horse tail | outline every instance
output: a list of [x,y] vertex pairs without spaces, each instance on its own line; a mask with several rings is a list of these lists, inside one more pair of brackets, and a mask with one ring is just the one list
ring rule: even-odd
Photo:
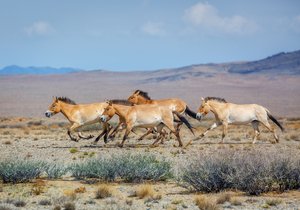
[[178,112],[174,111],[173,112],[180,120],[182,122],[187,126],[192,133],[194,135],[195,135],[192,129],[193,127],[192,126],[185,117],[179,114]]
[[266,108],[267,114],[267,116],[280,128],[283,133],[284,129],[280,123],[273,117],[267,109]]
[[188,108],[190,107],[186,106],[185,113],[191,117],[195,119],[197,119],[196,115],[197,117],[197,114],[195,112]]

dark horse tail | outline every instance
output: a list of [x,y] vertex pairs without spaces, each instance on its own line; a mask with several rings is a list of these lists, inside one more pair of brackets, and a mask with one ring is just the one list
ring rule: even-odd
[[192,126],[185,117],[184,117],[177,112],[175,111],[172,112],[180,119],[181,123],[182,122],[186,125],[193,134],[194,135],[195,135],[192,129],[193,127]]
[[185,113],[191,117],[195,119],[197,119],[196,115],[198,115],[190,109],[188,108],[190,107],[186,106]]
[[270,119],[280,128],[283,133],[284,129],[280,123],[272,116],[268,110],[267,109],[267,114]]

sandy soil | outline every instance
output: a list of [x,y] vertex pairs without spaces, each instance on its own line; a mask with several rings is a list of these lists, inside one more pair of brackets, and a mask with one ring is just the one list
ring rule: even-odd
[[[119,153],[129,152],[154,154],[172,161],[176,167],[184,160],[194,155],[204,153],[216,154],[222,150],[241,151],[251,151],[260,148],[270,149],[274,148],[279,149],[283,152],[293,152],[296,156],[300,155],[300,119],[279,119],[286,129],[284,133],[277,131],[280,135],[281,139],[279,144],[271,144],[272,134],[262,128],[261,138],[256,145],[251,144],[253,132],[251,126],[230,126],[228,135],[223,145],[218,144],[221,136],[221,129],[219,128],[213,131],[201,140],[195,142],[186,149],[175,147],[176,142],[172,137],[159,147],[151,148],[152,135],[140,142],[136,140],[138,136],[131,134],[124,148],[119,148],[115,145],[121,140],[121,133],[115,140],[105,145],[102,139],[94,146],[93,139],[76,142],[70,141],[66,133],[67,123],[59,118],[49,120],[40,118],[16,118],[0,118],[0,149],[1,153],[0,160],[21,158],[19,159],[42,160],[67,164],[83,161],[87,159]],[[198,209],[195,203],[196,194],[180,186],[173,179],[167,182],[149,183],[155,196],[142,198],[134,196],[134,192],[143,184],[109,183],[108,185],[113,194],[109,198],[95,199],[95,192],[102,183],[97,182],[92,184],[75,180],[67,176],[60,180],[51,181],[42,179],[41,192],[38,196],[32,193],[37,181],[27,184],[0,184],[0,206],[7,206],[13,209],[52,209],[56,206],[62,206],[66,203],[74,203],[77,209]],[[229,192],[232,201],[216,205],[221,209],[300,209],[300,191],[294,191],[282,193],[270,193],[259,196],[248,196],[242,192]],[[204,120],[200,122],[190,119],[196,130],[196,136],[203,132],[212,122],[211,120]],[[186,129],[182,128],[182,137],[184,144],[195,137]],[[99,131],[97,126],[89,126],[83,133],[97,135]],[[221,197],[223,193],[214,193],[210,194],[204,194],[211,202]],[[15,207],[11,202],[20,200],[26,203],[26,207]],[[78,152],[74,153],[69,152],[71,148],[77,148]],[[143,130],[138,130],[138,135],[142,134]],[[43,205],[47,200],[49,205]]]

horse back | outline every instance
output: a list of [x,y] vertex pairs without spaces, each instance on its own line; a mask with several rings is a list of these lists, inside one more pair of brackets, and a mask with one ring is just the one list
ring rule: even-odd
[[180,113],[183,113],[185,111],[187,104],[182,100],[178,98],[168,98],[170,99],[166,99],[154,100],[152,101],[155,101],[157,105],[164,106],[165,106],[169,107],[172,111],[176,111]]

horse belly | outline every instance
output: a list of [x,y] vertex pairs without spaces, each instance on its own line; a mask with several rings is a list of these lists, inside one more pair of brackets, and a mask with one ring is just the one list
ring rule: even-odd
[[255,115],[243,114],[245,115],[240,114],[242,115],[233,115],[229,116],[228,121],[229,124],[247,124],[255,120],[256,120],[256,119]]
[[140,127],[151,128],[156,126],[162,122],[161,117],[157,117],[153,116],[151,118],[147,118],[139,119],[136,120],[135,127]]

